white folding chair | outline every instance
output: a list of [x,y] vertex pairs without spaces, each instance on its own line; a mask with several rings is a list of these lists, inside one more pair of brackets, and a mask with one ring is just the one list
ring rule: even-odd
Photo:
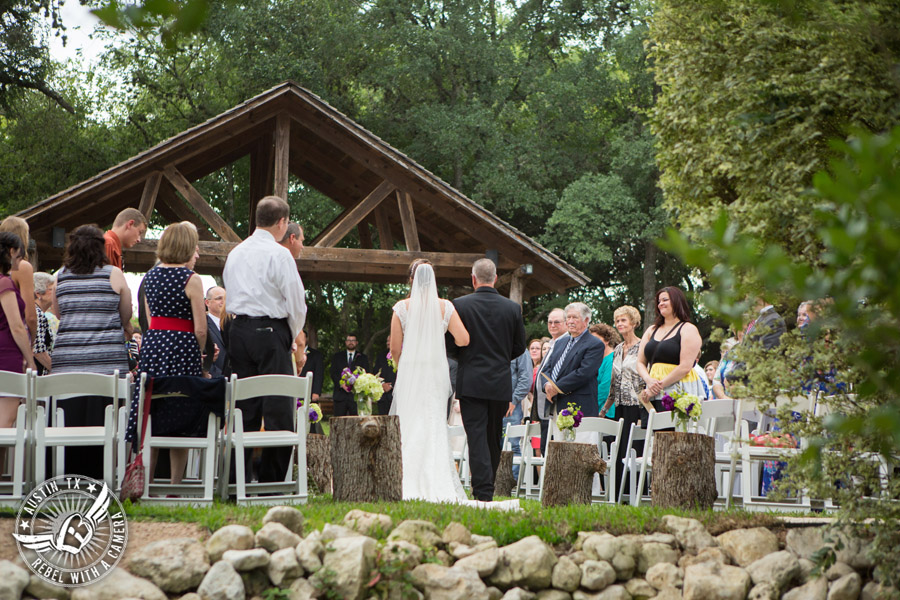
[[33,415],[30,390],[30,383],[33,378],[33,371],[29,368],[24,374],[4,371],[0,371],[0,397],[15,397],[27,399],[25,403],[18,404],[15,425],[9,428],[0,428],[0,446],[12,452],[12,469],[10,481],[0,482],[0,506],[9,507],[18,507],[25,495],[33,485],[33,480],[29,479],[26,472],[26,456],[31,454],[30,449],[33,444],[33,435],[30,422]]
[[519,471],[515,493],[517,497],[535,498],[540,498],[540,487],[543,471],[536,482],[534,475],[535,467],[543,467],[545,461],[543,457],[535,455],[534,449],[531,443],[532,438],[536,437],[540,438],[540,423],[533,422],[521,426],[521,436],[520,441],[521,457],[514,457],[514,461],[518,458]]
[[621,501],[625,493],[625,482],[627,477],[629,484],[628,496],[630,504],[635,496],[637,488],[637,483],[636,478],[639,470],[639,466],[636,447],[636,442],[646,443],[647,430],[636,423],[632,423],[630,428],[625,452],[622,461],[623,476],[622,476],[617,496],[617,500]]
[[[603,477],[603,490],[600,496],[595,497],[593,501],[598,502],[615,503],[617,497],[615,487],[617,464],[616,458],[624,427],[624,418],[617,421],[598,417],[587,417],[582,419],[581,423],[578,429],[579,432],[594,432],[599,435],[598,448],[602,459],[608,465]],[[604,436],[613,437],[612,441],[608,443],[604,440]]]
[[648,474],[652,471],[652,463],[653,447],[655,432],[664,429],[675,428],[675,420],[672,411],[658,413],[653,409],[649,413],[643,456],[635,460],[640,469],[640,473],[638,479],[636,492],[631,496],[630,501],[633,506],[639,506],[643,499],[642,491]]
[[[228,386],[227,419],[223,457],[224,463],[220,479],[220,494],[224,500],[234,492],[238,503],[279,504],[288,501],[306,502],[308,498],[307,482],[306,443],[308,424],[308,412],[305,407],[312,390],[312,374],[305,377],[286,375],[264,375],[239,379],[233,374]],[[283,396],[285,402],[291,402],[294,418],[293,431],[269,431],[245,432],[239,402],[261,396]],[[244,450],[254,448],[269,448],[291,446],[297,458],[298,472],[295,478],[290,468],[283,482],[246,483]],[[232,447],[234,451],[236,484],[228,484]],[[303,400],[303,407],[296,408],[298,399]],[[249,494],[267,494],[250,498]]]
[[[74,373],[52,374],[34,378],[32,384],[32,396],[35,401],[53,398],[54,403],[65,399],[84,396],[98,396],[112,399],[112,404],[104,409],[104,425],[90,426],[66,426],[63,408],[56,408],[55,425],[47,426],[46,406],[37,405],[35,415],[35,481],[40,482],[46,480],[46,448],[54,448],[54,476],[64,475],[65,451],[67,447],[103,446],[103,478],[111,489],[115,489],[115,461],[117,438],[117,426],[116,417],[122,392],[128,387],[120,384],[119,373],[117,369],[111,376],[92,373]],[[48,401],[47,406],[55,406]]]
[[[784,461],[799,454],[807,442],[801,438],[799,448],[779,448],[751,445],[749,423],[742,419],[739,441],[739,453],[741,465],[741,492],[744,510],[767,510],[776,509],[808,512],[811,508],[811,500],[807,490],[798,490],[795,498],[788,498],[783,501],[774,501],[767,497],[761,496],[755,492],[759,489],[760,471],[763,461]],[[774,402],[776,410],[786,407],[802,414],[809,415],[814,408],[814,400],[809,396],[778,396]],[[742,412],[755,405],[753,400],[742,400],[740,409]]]
[[463,443],[460,449],[452,449],[453,459],[456,464],[461,483],[466,490],[471,488],[468,460],[468,447],[466,433],[463,425],[448,425],[448,433],[451,443],[451,448],[455,438],[462,438]]
[[[144,467],[144,490],[140,501],[147,503],[170,504],[208,505],[213,504],[216,472],[216,459],[219,446],[219,425],[215,413],[209,412],[205,435],[196,437],[155,435],[153,431],[152,412],[148,417],[145,436],[142,442],[142,459]],[[151,455],[154,449],[183,449],[200,452],[201,466],[198,480],[185,476],[179,484],[173,484],[169,481],[156,481],[151,470]],[[141,432],[144,406],[147,401],[147,373],[141,373],[140,386],[138,394],[138,417],[137,430]],[[167,397],[179,395],[173,394],[151,392],[150,402]]]

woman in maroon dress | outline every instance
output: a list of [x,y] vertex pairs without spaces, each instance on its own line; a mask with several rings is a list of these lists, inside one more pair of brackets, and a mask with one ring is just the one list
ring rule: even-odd
[[[25,304],[10,274],[18,269],[19,264],[23,259],[25,250],[22,240],[16,234],[9,232],[0,232],[0,370],[21,373],[27,368],[35,368],[29,335],[25,322]],[[14,397],[1,397],[0,402],[0,427],[7,428],[14,426],[20,398]],[[6,450],[0,451],[0,464],[5,464]]]

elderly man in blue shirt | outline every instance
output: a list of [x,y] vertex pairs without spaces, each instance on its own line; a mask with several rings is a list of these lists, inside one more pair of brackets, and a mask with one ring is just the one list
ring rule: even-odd
[[[532,383],[533,365],[529,352],[526,350],[523,354],[510,363],[510,369],[512,382],[513,394],[506,416],[503,420],[504,433],[508,424],[518,425],[523,423],[523,402],[529,391]],[[521,457],[520,437],[511,438],[511,446],[514,456]],[[513,464],[513,478],[518,478],[519,465]]]

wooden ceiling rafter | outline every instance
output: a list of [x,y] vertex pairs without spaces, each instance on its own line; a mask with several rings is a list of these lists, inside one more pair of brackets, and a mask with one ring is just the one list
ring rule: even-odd
[[383,181],[364,198],[341,214],[318,235],[311,245],[318,247],[333,247],[358,225],[390,194],[395,190],[394,185]]

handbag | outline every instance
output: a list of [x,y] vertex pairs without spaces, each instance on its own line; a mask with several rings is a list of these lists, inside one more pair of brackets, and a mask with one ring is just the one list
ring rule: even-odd
[[139,426],[140,432],[139,436],[135,441],[135,447],[140,449],[136,452],[132,452],[134,456],[131,462],[127,465],[121,487],[120,500],[130,500],[135,501],[141,498],[144,492],[145,480],[145,469],[142,455],[147,423],[149,419],[150,407],[152,396],[152,379],[149,379],[146,384],[145,400],[142,415],[139,415]]

